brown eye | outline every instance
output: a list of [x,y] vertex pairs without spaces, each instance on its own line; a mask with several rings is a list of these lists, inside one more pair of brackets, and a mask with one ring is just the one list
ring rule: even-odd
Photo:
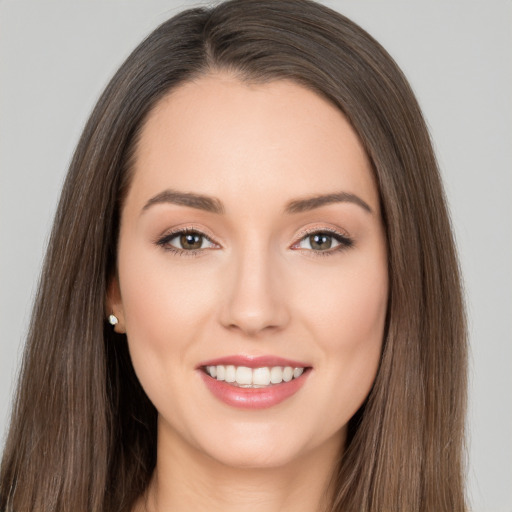
[[179,240],[182,249],[187,250],[196,250],[201,248],[203,243],[203,236],[197,233],[185,233],[180,235]]
[[293,248],[310,250],[317,253],[321,253],[323,252],[328,254],[336,252],[343,249],[351,247],[353,244],[353,240],[342,234],[328,231],[318,231],[304,236]]
[[332,236],[322,233],[317,234],[309,235],[309,241],[310,245],[313,250],[326,250],[331,248],[332,244]]
[[161,239],[157,241],[157,245],[159,245],[166,249],[183,253],[215,248],[216,246],[207,236],[200,232],[189,230],[185,230],[181,231],[178,231],[165,236]]

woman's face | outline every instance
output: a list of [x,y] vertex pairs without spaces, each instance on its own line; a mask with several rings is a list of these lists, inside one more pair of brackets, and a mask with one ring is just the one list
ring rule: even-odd
[[369,393],[377,371],[382,343],[388,296],[387,255],[378,194],[365,150],[340,110],[310,90],[288,81],[251,85],[226,74],[208,75],[174,89],[152,112],[143,128],[135,159],[133,180],[123,208],[118,251],[118,277],[109,288],[109,305],[120,321],[116,329],[126,333],[132,361],[140,382],[159,413],[159,442],[187,449],[232,466],[271,467],[295,461],[317,449],[342,446],[347,424]]

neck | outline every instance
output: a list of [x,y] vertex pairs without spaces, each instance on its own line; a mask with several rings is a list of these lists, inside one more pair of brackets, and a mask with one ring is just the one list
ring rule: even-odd
[[214,459],[185,443],[178,442],[171,436],[161,436],[159,432],[157,465],[147,492],[138,502],[133,512],[188,512],[192,510],[199,512],[217,510],[225,512],[322,512],[329,510],[333,492],[330,484],[339,456],[344,439],[341,434],[328,440],[321,446],[302,455],[291,462],[277,467],[230,467]]

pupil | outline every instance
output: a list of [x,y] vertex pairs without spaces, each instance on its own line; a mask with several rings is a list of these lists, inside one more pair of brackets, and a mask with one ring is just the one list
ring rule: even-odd
[[199,249],[202,244],[202,236],[198,234],[191,234],[189,233],[181,235],[180,240],[181,246],[185,249]]
[[325,250],[330,248],[332,244],[332,238],[330,235],[322,234],[317,234],[310,236],[310,244],[313,249]]

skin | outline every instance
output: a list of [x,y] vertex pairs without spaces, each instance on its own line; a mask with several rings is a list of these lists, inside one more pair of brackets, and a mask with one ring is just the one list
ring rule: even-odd
[[[328,101],[300,85],[284,80],[252,85],[225,73],[214,73],[175,88],[154,108],[144,127],[136,153],[133,180],[122,211],[117,274],[109,288],[108,305],[120,320],[115,330],[126,333],[137,376],[159,413],[157,467],[146,495],[137,504],[135,510],[210,511],[324,511],[332,492],[328,482],[343,449],[347,423],[368,395],[378,369],[387,305],[388,283],[385,235],[379,207],[378,192],[365,151],[343,114]],[[313,368],[301,389],[282,403],[262,410],[238,409],[219,401],[205,386],[196,367],[203,361],[234,354],[273,355],[306,362]],[[167,189],[216,197],[224,205],[222,215],[164,201],[144,208],[148,201]],[[311,210],[295,213],[282,213],[289,201],[336,192],[352,193],[367,204],[371,211],[352,201],[333,202]],[[179,235],[164,246],[156,242],[175,229],[189,227],[207,235],[196,255],[171,253],[168,247],[181,248]],[[325,232],[332,229],[353,241],[350,248],[332,239],[332,249],[313,247],[305,229]]]

